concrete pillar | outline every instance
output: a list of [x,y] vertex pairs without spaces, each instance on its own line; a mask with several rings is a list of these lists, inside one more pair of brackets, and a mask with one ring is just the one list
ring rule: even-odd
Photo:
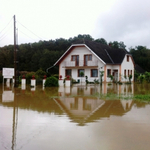
[[22,85],[26,85],[26,79],[22,79],[21,82]]
[[70,87],[71,85],[71,81],[69,80],[65,80],[65,87]]
[[45,86],[45,82],[47,77],[48,76],[44,75],[43,82],[43,88]]
[[31,81],[31,86],[35,87],[36,85],[36,80],[34,75],[33,74]]
[[64,86],[64,84],[62,79],[59,79],[59,86]]

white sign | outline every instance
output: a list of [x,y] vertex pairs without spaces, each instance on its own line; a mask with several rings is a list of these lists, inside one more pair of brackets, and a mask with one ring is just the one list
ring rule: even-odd
[[4,78],[13,78],[14,74],[14,68],[3,68],[3,74],[2,74]]

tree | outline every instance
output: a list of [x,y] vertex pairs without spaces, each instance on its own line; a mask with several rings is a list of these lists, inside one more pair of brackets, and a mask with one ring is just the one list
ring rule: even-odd
[[125,46],[124,42],[120,41],[122,42],[115,41],[113,42],[109,42],[109,45],[114,48],[116,48],[125,49],[126,45]]
[[101,39],[96,39],[95,42],[96,42],[107,45],[107,41],[103,38],[99,38]]

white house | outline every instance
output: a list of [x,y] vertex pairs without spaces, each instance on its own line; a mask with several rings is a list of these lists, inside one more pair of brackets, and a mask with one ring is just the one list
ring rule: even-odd
[[[104,45],[96,42],[90,41],[92,42],[86,42],[82,44],[75,44],[71,45],[68,49],[58,60],[54,65],[59,65],[59,76],[61,75],[63,80],[67,75],[68,75],[72,77],[74,80],[79,81],[85,82],[85,76],[89,77],[88,78],[88,82],[93,82],[96,78],[96,80],[100,80],[100,72],[104,70],[103,82],[109,82],[111,81],[109,77],[109,75],[113,75],[113,80],[118,81],[124,82],[128,80],[129,75],[133,75],[131,81],[133,81],[134,73],[134,62],[132,57],[130,53],[124,49],[115,49],[107,45]],[[84,77],[81,78],[81,72],[83,72],[84,73]],[[126,76],[127,78],[124,77]]]

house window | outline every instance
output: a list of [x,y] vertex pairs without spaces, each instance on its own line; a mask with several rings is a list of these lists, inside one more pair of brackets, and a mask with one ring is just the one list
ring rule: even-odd
[[129,62],[129,55],[127,55],[127,62]]
[[88,60],[91,61],[92,61],[92,55],[88,55]]
[[83,73],[83,77],[84,75],[84,69],[79,69],[78,72],[78,77],[82,77],[81,74],[82,71]]
[[91,77],[98,77],[98,70],[96,69],[91,69]]
[[124,70],[124,76],[126,76],[126,70]]
[[67,75],[72,76],[72,70],[70,69],[66,69],[65,72],[65,76],[69,76]]
[[88,66],[88,61],[92,61],[92,55],[90,54],[86,55],[84,55],[84,66]]
[[71,57],[71,61],[75,61],[76,59],[76,55],[72,55]]
[[79,57],[79,55],[72,55],[71,57],[71,61],[76,61]]
[[130,70],[128,70],[128,78],[130,74]]
[[107,69],[107,76],[108,78],[111,74],[111,69]]
[[86,55],[84,55],[85,59],[89,61],[93,60],[92,59],[92,55],[90,54]]
[[79,55],[72,55],[71,57],[71,61],[75,61],[75,65],[78,66],[79,66]]

